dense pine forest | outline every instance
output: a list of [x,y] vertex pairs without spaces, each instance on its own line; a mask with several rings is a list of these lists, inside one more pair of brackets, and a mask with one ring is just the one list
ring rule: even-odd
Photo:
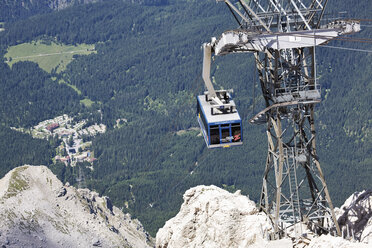
[[[133,1],[108,0],[84,5],[76,5],[60,11],[33,8],[21,9],[12,16],[0,16],[6,31],[0,32],[0,54],[3,58],[0,63],[0,176],[17,166],[27,163],[49,165],[61,179],[77,185],[78,169],[52,162],[57,142],[53,139],[38,140],[10,129],[10,127],[29,127],[41,121],[63,114],[90,118],[92,122],[102,121],[108,128],[107,132],[94,138],[92,148],[98,160],[94,162],[94,170],[87,169],[84,163],[77,164],[85,171],[85,186],[111,198],[115,205],[137,217],[152,235],[171,217],[178,212],[184,191],[198,184],[215,185],[233,191],[240,189],[252,199],[258,201],[267,149],[265,127],[248,125],[248,119],[261,110],[258,84],[251,54],[217,57],[213,63],[212,73],[218,87],[235,90],[234,95],[240,114],[244,120],[244,146],[227,149],[207,150],[197,127],[195,95],[203,93],[204,88],[201,76],[202,56],[201,45],[226,30],[236,28],[236,22],[224,4],[217,4],[215,0]],[[319,47],[316,51],[323,100],[316,108],[318,152],[333,201],[337,207],[354,191],[371,188],[372,164],[372,57],[370,53]],[[73,60],[64,71],[47,73],[34,62],[19,62],[10,67],[5,61],[4,56],[9,46],[30,42],[37,40],[54,40],[62,44],[95,44],[96,53],[88,55],[75,55]],[[328,2],[328,12],[337,15],[341,11],[349,11],[341,15],[352,18],[371,19],[372,5],[366,1],[337,0]],[[329,45],[372,50],[371,44],[335,41]],[[356,37],[372,38],[372,24],[367,22]],[[80,94],[65,84],[59,84],[59,79],[79,89]],[[89,99],[94,103],[88,107],[80,102],[84,99]],[[127,119],[119,129],[115,124],[118,119]]]

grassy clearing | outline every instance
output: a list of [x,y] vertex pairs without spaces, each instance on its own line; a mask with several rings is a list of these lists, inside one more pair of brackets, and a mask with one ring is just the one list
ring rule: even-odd
[[[80,88],[79,90],[76,86],[66,82],[65,80],[61,79],[57,82],[60,84],[64,84],[70,87],[75,91],[76,91],[78,95],[81,95],[82,94]],[[84,105],[85,107],[90,108],[95,102],[89,99],[90,98],[85,98],[82,100],[80,100],[80,103]],[[56,81],[56,78],[52,77],[52,80]]]
[[44,70],[50,73],[54,68],[58,73],[64,70],[69,63],[73,60],[73,55],[86,55],[90,54],[94,52],[94,45],[80,44],[76,46],[59,44],[52,42],[34,41],[30,43],[25,43],[14,46],[9,47],[5,56],[7,63],[11,66],[15,63],[21,61],[31,61],[36,63]]
[[85,107],[90,108],[94,102],[88,98],[84,98],[86,99],[80,100],[80,103],[84,105]]
[[64,84],[70,87],[75,91],[76,91],[78,95],[81,95],[81,91],[74,85],[68,83],[62,79],[57,82],[60,84]]

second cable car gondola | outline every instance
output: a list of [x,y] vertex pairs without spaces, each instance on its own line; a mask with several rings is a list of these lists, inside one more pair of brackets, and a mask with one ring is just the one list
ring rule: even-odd
[[239,114],[229,92],[224,90],[220,91],[216,91],[217,97],[222,101],[223,106],[215,104],[213,100],[209,98],[207,92],[203,95],[197,96],[197,118],[205,141],[208,148],[227,147],[239,145],[242,145],[243,138],[242,127],[242,122]]

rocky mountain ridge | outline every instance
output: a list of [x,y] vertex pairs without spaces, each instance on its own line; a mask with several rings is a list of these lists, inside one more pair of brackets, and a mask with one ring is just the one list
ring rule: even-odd
[[[268,233],[272,231],[269,219],[265,214],[258,211],[255,202],[251,201],[247,196],[241,195],[239,191],[233,194],[214,186],[206,186],[202,185],[187,190],[183,197],[184,201],[178,214],[173,218],[167,221],[163,228],[159,230],[156,236],[156,247],[160,248],[173,247],[171,248],[200,247],[265,247],[270,248],[299,247],[319,248],[323,247],[332,248],[343,248],[370,247],[372,234],[371,208],[372,202],[372,191],[365,191],[353,194],[340,209],[336,209],[337,215],[343,231],[344,238],[328,235],[316,236],[304,226],[300,227],[303,232],[297,236],[289,229],[288,238],[275,241],[268,241]],[[347,233],[345,225],[349,226]]]
[[124,213],[113,205],[108,197],[101,197],[95,192],[85,189],[77,189],[67,184],[63,185],[51,171],[46,166],[30,166],[26,165],[12,170],[6,176],[0,180],[0,247],[7,247],[134,247],[152,247],[152,239],[139,221]]

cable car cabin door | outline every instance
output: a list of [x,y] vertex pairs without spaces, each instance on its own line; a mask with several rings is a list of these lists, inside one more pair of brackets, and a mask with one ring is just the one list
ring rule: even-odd
[[230,143],[231,141],[231,139],[230,128],[228,124],[227,125],[225,124],[226,125],[221,125],[220,132],[220,142],[221,144],[226,143]]

